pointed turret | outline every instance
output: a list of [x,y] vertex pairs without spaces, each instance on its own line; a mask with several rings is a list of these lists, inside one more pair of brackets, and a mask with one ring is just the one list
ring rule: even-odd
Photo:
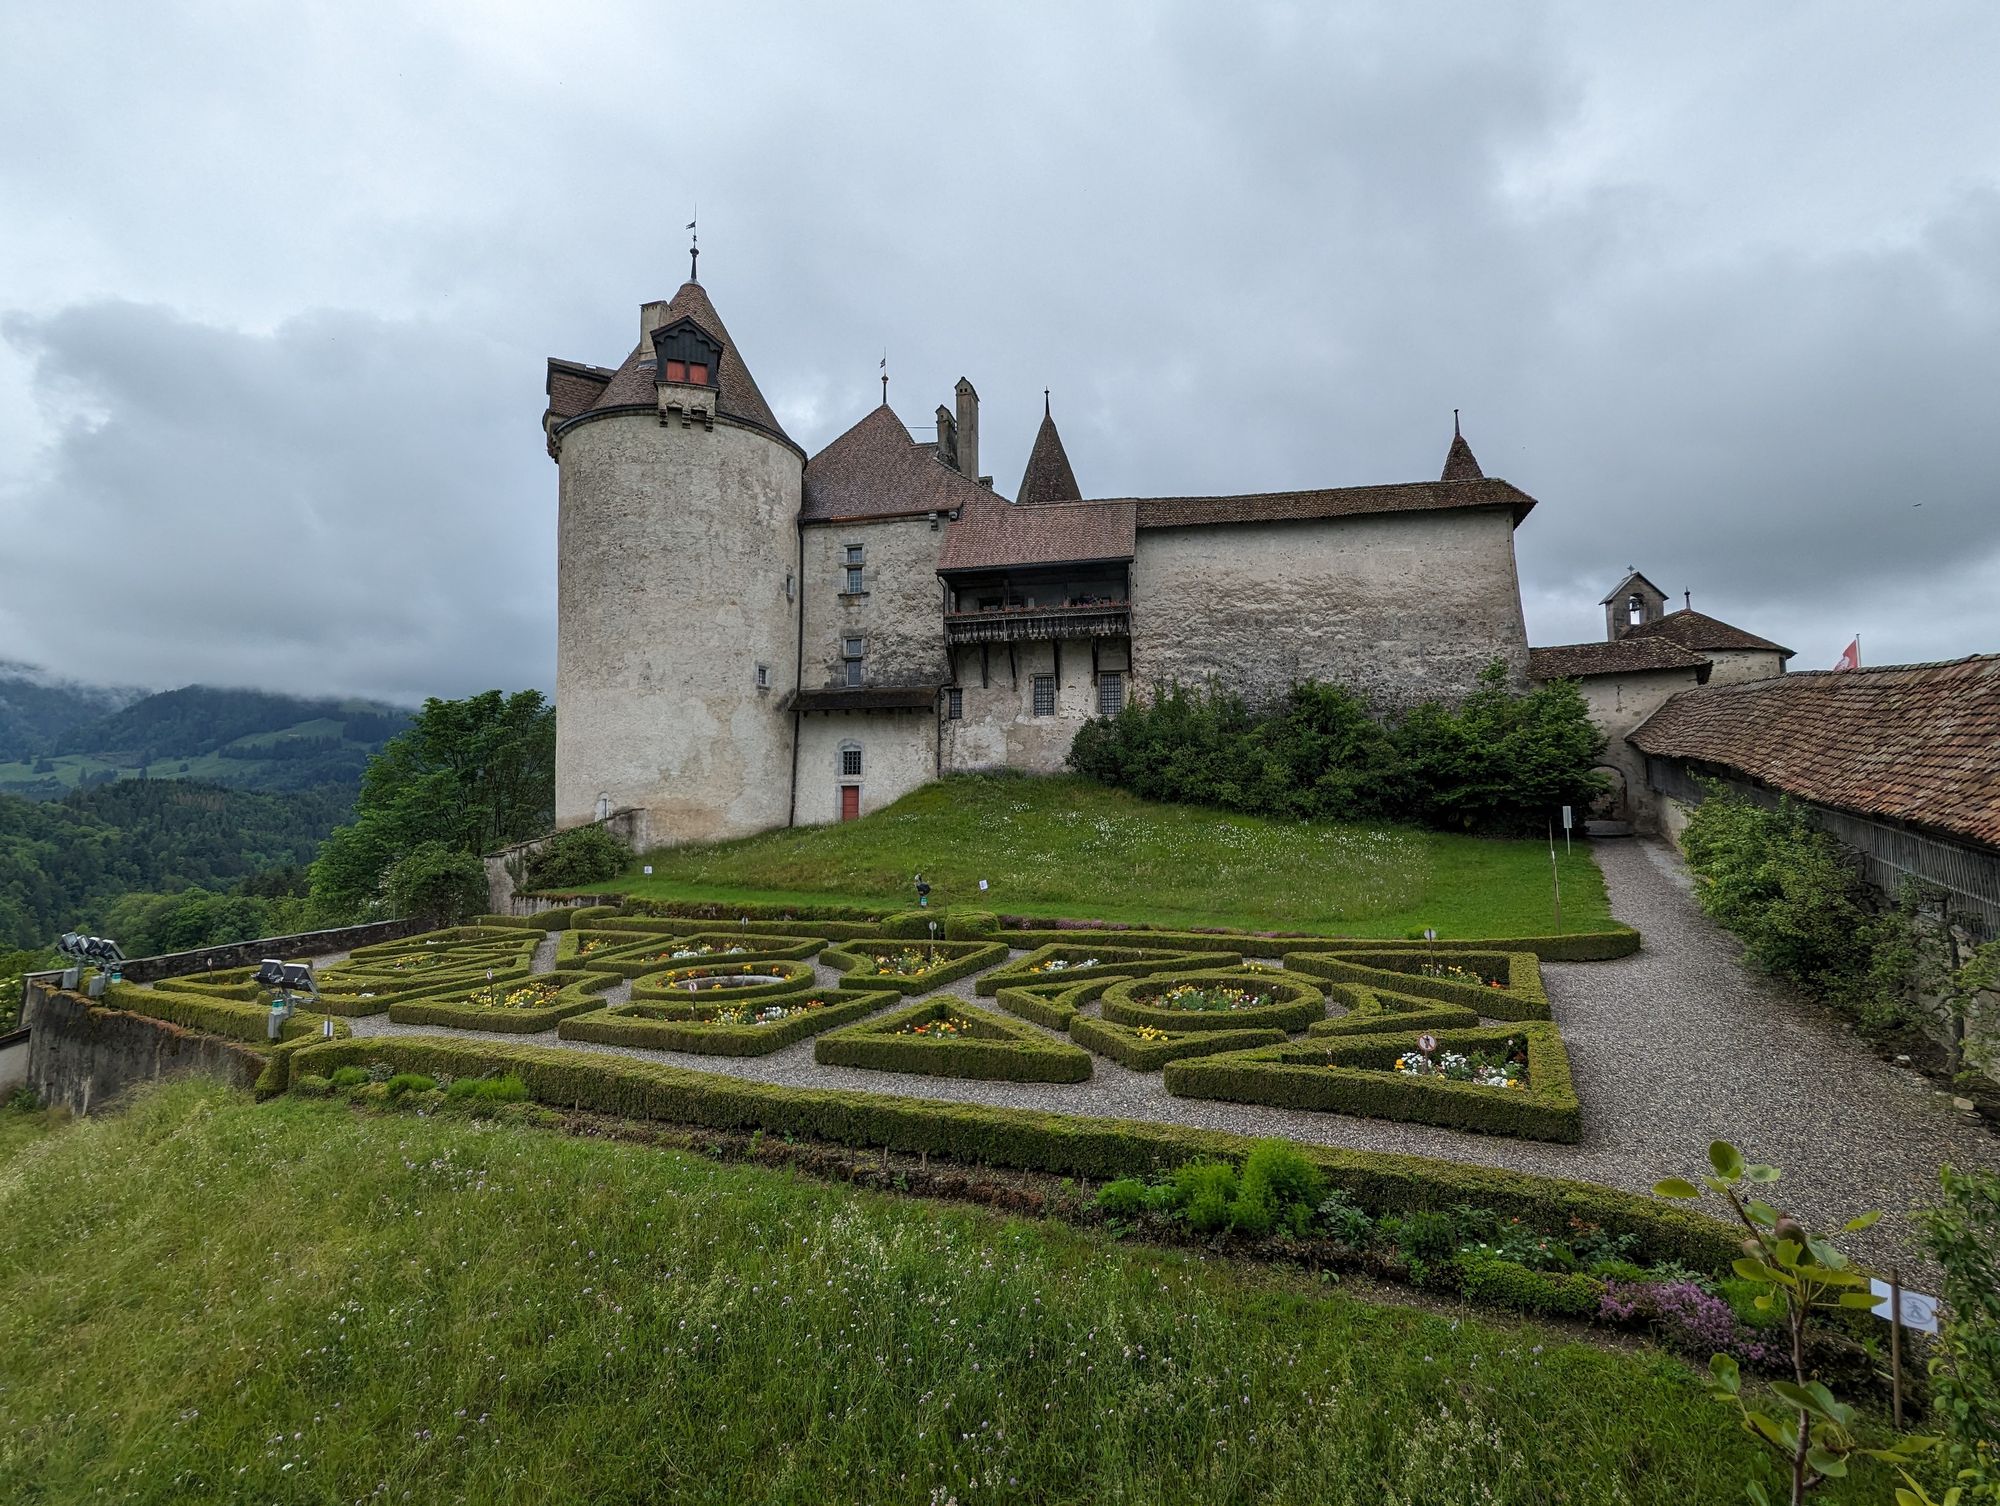
[[1459,411],[1454,409],[1454,435],[1442,472],[1441,481],[1475,480],[1483,478],[1483,472],[1469,445],[1461,435],[1459,423]]
[[1080,489],[1049,410],[1048,394],[1045,389],[1045,414],[1032,449],[1017,498],[1022,506],[1082,501]]

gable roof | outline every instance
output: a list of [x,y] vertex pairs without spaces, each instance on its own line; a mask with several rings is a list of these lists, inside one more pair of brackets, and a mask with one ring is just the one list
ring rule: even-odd
[[1134,552],[1136,507],[1131,502],[1053,502],[1021,507],[989,493],[966,508],[948,530],[939,556],[938,573],[1055,564],[1130,560]]
[[1529,678],[1542,681],[1659,670],[1697,670],[1712,664],[1708,658],[1664,637],[1635,638],[1629,635],[1618,640],[1529,648]]
[[992,492],[938,459],[935,445],[916,442],[893,410],[884,402],[806,462],[803,482],[802,521],[909,516],[962,509],[978,500],[993,498]]
[[[704,289],[697,283],[685,283],[667,304],[659,326],[663,328],[689,318],[724,347],[718,366],[715,414],[767,431],[792,444],[770,409]],[[588,409],[560,416],[563,423],[575,422],[589,414],[636,408],[654,408],[657,404],[654,352],[650,340],[635,348],[609,377]]]
[[1788,660],[1795,651],[1691,609],[1683,609],[1663,616],[1651,622],[1629,628],[1624,636],[1628,639],[1653,637],[1666,638],[1698,653],[1730,650],[1761,650],[1775,652]]
[[1776,790],[1827,806],[1910,823],[1967,841],[2000,846],[2000,655],[1983,655],[1949,662],[1839,671],[1803,672],[1678,692],[1627,737],[1630,743],[1649,755],[1690,759],[1734,770]]
[[550,357],[547,362],[545,389],[548,399],[548,411],[560,421],[585,411],[594,405],[615,373],[612,368],[601,367]]
[[1483,478],[1465,481],[1420,482],[1230,496],[1118,499],[1132,502],[1137,507],[1137,525],[1140,529],[1249,522],[1304,520],[1387,513],[1505,506],[1517,525],[1533,507],[1536,499],[1501,479]]
[[1033,444],[1018,494],[1018,504],[1026,506],[1080,502],[1082,493],[1047,405],[1045,396],[1045,415]]
[[1667,599],[1667,594],[1641,573],[1635,571],[1631,573],[1600,601],[1600,605],[1608,605],[1627,593],[1634,583],[1642,584],[1663,601]]

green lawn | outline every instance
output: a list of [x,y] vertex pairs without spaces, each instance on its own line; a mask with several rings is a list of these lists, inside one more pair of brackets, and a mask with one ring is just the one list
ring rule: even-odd
[[[1547,843],[1454,836],[1401,827],[1288,823],[1188,806],[1149,803],[1078,779],[959,776],[925,786],[886,809],[854,822],[777,831],[734,842],[678,847],[646,855],[654,874],[632,873],[600,888],[649,897],[781,902],[912,903],[911,876],[920,869],[934,886],[932,904],[971,904],[1019,914],[1324,931],[1365,936],[1403,936],[1433,925],[1445,937],[1532,935],[1555,932]],[[1602,930],[1612,925],[1601,875],[1582,844],[1565,857],[1559,848],[1563,931]]]
[[[1099,1233],[907,1200],[671,1152],[438,1115],[363,1115],[332,1102],[284,1099],[262,1106],[212,1084],[180,1084],[144,1097],[133,1111],[56,1128],[0,1162],[0,1501],[250,1501],[868,1503],[1083,1502],[1705,1503],[1739,1500],[1753,1449],[1680,1360],[1583,1342],[1537,1326],[1372,1304],[1292,1272],[1119,1243]],[[1818,1500],[1883,1500],[1886,1485],[1866,1471]]]

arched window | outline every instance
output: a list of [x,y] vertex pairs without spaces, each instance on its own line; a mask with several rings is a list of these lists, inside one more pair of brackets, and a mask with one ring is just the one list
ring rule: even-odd
[[1644,623],[1644,600],[1638,593],[1633,593],[1628,596],[1627,602],[1628,624],[1635,627]]
[[863,755],[861,745],[857,742],[850,741],[841,743],[839,751],[839,774],[842,779],[860,779],[863,773]]

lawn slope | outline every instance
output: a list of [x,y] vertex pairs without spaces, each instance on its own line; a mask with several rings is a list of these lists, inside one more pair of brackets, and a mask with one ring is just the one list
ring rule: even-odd
[[[1449,835],[1381,825],[1289,823],[1189,806],[1151,803],[1073,777],[955,776],[924,787],[857,822],[783,830],[733,842],[683,846],[648,854],[651,877],[633,872],[601,888],[650,897],[909,904],[912,874],[921,870],[935,887],[932,903],[980,905],[1012,913],[1311,930],[1367,936],[1402,936],[1432,925],[1447,937],[1547,935],[1555,931],[1547,843]],[[1563,931],[1599,930],[1612,926],[1601,873],[1582,845],[1560,859]]]
[[130,1113],[0,1138],[0,1501],[547,1502],[1160,1502],[1702,1502],[1738,1499],[1752,1447],[1680,1361],[1568,1341],[1551,1331],[1372,1305],[1294,1275],[1139,1247],[1058,1225],[918,1203],[680,1154],[442,1116],[366,1115],[320,1100],[265,1104],[199,1082],[151,1092]]

